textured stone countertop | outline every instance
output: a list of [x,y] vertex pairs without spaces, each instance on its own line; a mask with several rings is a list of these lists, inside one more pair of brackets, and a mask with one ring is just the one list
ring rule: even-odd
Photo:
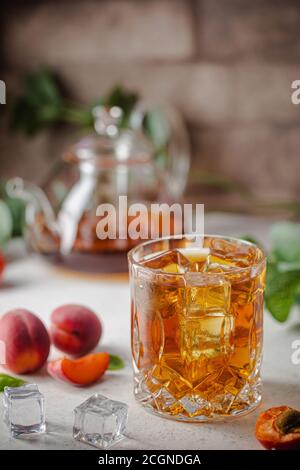
[[[264,396],[262,405],[253,413],[226,423],[210,424],[205,423],[197,425],[175,422],[150,415],[135,403],[132,392],[132,379],[130,357],[130,342],[129,287],[127,282],[102,280],[76,275],[67,275],[51,267],[38,256],[32,255],[25,257],[18,257],[8,265],[3,284],[0,288],[0,313],[21,306],[35,312],[47,323],[52,309],[61,304],[70,302],[86,304],[101,314],[104,326],[101,348],[120,355],[126,360],[126,368],[121,371],[108,373],[100,383],[89,388],[81,389],[55,382],[44,370],[26,380],[37,382],[45,396],[48,430],[47,434],[29,439],[13,439],[8,436],[5,426],[0,418],[0,449],[92,449],[72,439],[73,409],[96,391],[114,399],[126,402],[129,406],[129,419],[127,437],[112,449],[199,449],[261,449],[253,435],[256,418],[261,409],[283,404],[300,407],[300,365],[293,365],[291,361],[292,341],[300,338],[300,314],[294,311],[288,323],[281,325],[275,322],[266,311],[265,316],[264,357],[263,370]],[[267,241],[267,231],[270,221],[258,218],[215,214],[206,216],[206,232],[239,235],[245,233],[251,233],[263,242]],[[3,413],[3,406],[0,401],[0,417]],[[52,351],[52,357],[56,356],[58,352]],[[11,253],[15,253],[15,247],[11,247]]]

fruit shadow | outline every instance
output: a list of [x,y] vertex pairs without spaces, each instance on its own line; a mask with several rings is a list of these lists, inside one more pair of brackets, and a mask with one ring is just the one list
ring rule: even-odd
[[0,286],[0,291],[10,290],[23,287],[29,285],[33,283],[30,280],[26,279],[21,279],[7,280],[4,279],[1,283]]
[[[28,378],[37,379],[45,378],[49,377],[49,374],[47,370],[47,364],[44,364],[41,369],[34,373],[34,375],[27,376]],[[23,376],[23,377],[26,382],[30,381],[26,379],[26,375]]]
[[103,343],[101,341],[93,352],[99,352],[106,351],[110,353],[108,354],[115,355],[116,355],[120,357],[125,361],[126,365],[131,365],[131,357],[130,346],[129,346],[125,349],[124,347],[112,346],[109,344]]

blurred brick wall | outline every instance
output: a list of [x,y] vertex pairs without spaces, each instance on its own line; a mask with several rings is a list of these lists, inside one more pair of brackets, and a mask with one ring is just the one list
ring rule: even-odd
[[[43,64],[51,66],[63,79],[73,95],[83,102],[87,102],[107,91],[116,82],[135,88],[148,98],[170,101],[180,109],[188,122],[193,148],[193,168],[218,172],[252,188],[258,195],[296,197],[300,195],[300,108],[291,104],[291,81],[300,78],[300,0],[178,0],[70,0],[30,2],[11,1],[6,3],[4,19],[2,61],[8,93],[18,88],[20,74]],[[3,117],[0,147],[0,175],[18,174],[38,180],[47,173],[49,164],[74,136],[46,132],[30,141],[10,135],[4,130],[5,121]]]

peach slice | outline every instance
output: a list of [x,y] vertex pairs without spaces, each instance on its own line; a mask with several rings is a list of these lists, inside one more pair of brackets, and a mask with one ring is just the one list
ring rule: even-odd
[[59,359],[48,363],[48,373],[55,379],[61,380],[78,386],[83,386],[91,384],[97,381],[106,371],[109,365],[109,354],[105,352],[90,354],[74,360],[66,358]]

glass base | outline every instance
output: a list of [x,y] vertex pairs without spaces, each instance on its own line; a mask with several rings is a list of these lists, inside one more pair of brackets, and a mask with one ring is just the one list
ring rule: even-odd
[[197,423],[201,422],[226,421],[245,415],[253,411],[260,405],[262,397],[262,389],[261,380],[259,377],[255,382],[250,385],[247,381],[245,385],[237,394],[227,393],[213,397],[208,401],[198,395],[191,393],[178,399],[171,395],[166,388],[162,387],[152,392],[143,384],[137,384],[134,391],[137,402],[143,406],[149,413],[162,417],[178,421]]
[[233,420],[246,415],[254,411],[261,403],[261,398],[257,403],[250,406],[233,414],[213,414],[209,416],[201,415],[193,417],[192,418],[184,415],[173,415],[170,413],[163,412],[155,408],[142,405],[147,412],[153,415],[161,417],[165,419],[190,423],[200,423],[211,422],[220,421],[218,422]]

